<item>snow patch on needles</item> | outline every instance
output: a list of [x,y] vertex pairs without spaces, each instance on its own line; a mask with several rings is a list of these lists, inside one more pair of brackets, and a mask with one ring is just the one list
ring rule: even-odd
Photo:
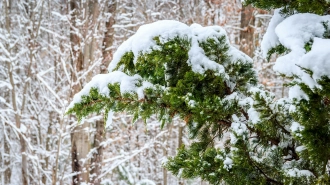
[[155,37],[160,36],[160,41],[164,43],[165,42],[170,39],[172,39],[176,36],[180,36],[191,35],[190,27],[182,23],[175,21],[165,20],[163,21],[158,21],[150,24],[142,25],[134,35],[120,45],[116,52],[114,54],[113,59],[110,64],[108,70],[110,72],[114,70],[121,58],[126,52],[132,51],[135,57],[135,63],[138,55],[139,57],[140,52],[145,53],[149,53],[153,49],[158,49],[156,44]]
[[[142,80],[141,76],[136,74],[134,76],[130,76],[122,72],[118,71],[116,71],[106,74],[101,74],[97,75],[78,93],[74,96],[73,100],[70,104],[67,109],[67,111],[75,106],[73,105],[82,101],[82,96],[87,96],[92,88],[96,88],[100,94],[104,95],[105,96],[109,96],[110,91],[108,87],[108,84],[114,84],[119,83],[120,85],[120,90],[121,94],[128,93],[135,93],[138,95],[138,99],[143,99],[144,95],[143,91],[144,89],[152,86],[152,84],[146,81],[142,81]],[[141,80],[143,85],[138,86],[138,85]]]
[[310,52],[309,52],[301,58],[300,65],[305,68],[310,69],[313,73],[312,77],[316,80],[320,79],[322,76],[326,76],[330,78],[330,39],[314,38],[313,44]]
[[280,9],[276,9],[274,12],[274,14],[269,24],[266,32],[261,43],[261,48],[263,52],[263,55],[266,59],[268,51],[272,48],[275,47],[280,44],[279,39],[275,32],[275,27],[285,19],[284,17],[280,15]]
[[238,139],[236,136],[243,136],[244,139],[244,133],[247,132],[247,128],[245,124],[241,122],[234,122],[231,124],[231,128],[232,132],[230,132],[230,143],[232,144],[236,144],[236,143]]
[[[160,49],[155,40],[154,39],[155,37],[159,37],[160,42],[164,43],[176,37],[185,38],[190,41],[191,47],[188,53],[189,58],[187,62],[192,68],[194,72],[202,74],[207,70],[212,70],[216,72],[216,76],[225,73],[225,70],[223,66],[209,59],[205,54],[204,50],[199,46],[199,42],[204,41],[208,39],[214,39],[215,41],[222,36],[226,36],[225,30],[218,26],[203,27],[197,24],[192,24],[190,27],[183,23],[177,21],[169,20],[163,20],[148,24],[144,25],[139,28],[137,32],[121,45],[115,53],[113,59],[110,64],[108,68],[110,72],[114,70],[119,62],[122,56],[126,53],[132,51],[134,55],[134,63],[136,63],[138,56],[142,54],[148,53],[154,50]],[[242,61],[246,61],[253,62],[250,58],[240,52],[235,48],[230,45],[229,52],[232,56],[234,60],[237,59],[242,59]],[[228,38],[226,41],[229,44]]]
[[278,25],[275,30],[280,42],[286,47],[295,52],[304,52],[304,45],[308,42],[315,37],[322,37],[325,31],[325,29],[322,22],[330,21],[330,16],[321,16],[313,14],[306,13],[304,14],[297,14],[287,18]]
[[257,124],[260,120],[260,116],[259,112],[257,112],[254,108],[250,107],[252,108],[248,109],[247,114],[248,112],[249,119],[252,123],[253,124]]
[[[275,47],[281,43],[285,47],[289,49],[289,53],[278,58],[274,67],[274,70],[286,75],[298,74],[299,76],[303,76],[303,70],[299,67],[303,67],[313,71],[313,78],[318,79],[323,75],[330,76],[330,61],[326,60],[330,55],[330,43],[329,39],[324,39],[323,36],[326,30],[324,24],[329,24],[330,20],[330,15],[322,16],[306,13],[293,15],[285,19],[279,14],[279,10],[276,10],[265,35],[262,44],[263,55],[266,56],[269,50]],[[311,51],[306,51],[305,45],[311,42],[313,43]],[[313,87],[313,85],[309,81],[309,86]]]
[[310,176],[314,176],[312,172],[308,170],[300,170],[296,168],[293,168],[286,171],[287,176],[292,177],[299,177],[304,176],[308,177]]
[[330,16],[321,16],[313,14],[305,13],[307,14],[297,14],[290,17],[281,22],[276,28],[275,31],[282,45],[291,50],[288,54],[278,58],[276,63],[274,67],[274,70],[287,75],[298,74],[302,74],[301,68],[297,67],[302,64],[301,58],[306,54],[305,45],[307,43],[314,40],[315,36],[316,37],[322,38],[325,31],[326,31],[323,24],[325,22],[330,21]]
[[293,99],[296,98],[297,100],[306,99],[304,100],[309,100],[309,99],[306,93],[303,92],[301,88],[297,85],[294,86],[289,89],[289,98]]
[[224,164],[223,168],[227,170],[230,170],[231,169],[233,164],[233,160],[231,158],[227,157],[226,158],[223,163],[224,163]]
[[304,127],[297,122],[293,122],[290,128],[291,132],[296,133],[294,132],[298,132],[305,129],[304,128]]

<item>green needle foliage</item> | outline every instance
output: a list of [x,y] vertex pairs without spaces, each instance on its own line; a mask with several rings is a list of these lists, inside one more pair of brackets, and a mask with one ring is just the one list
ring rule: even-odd
[[[317,85],[311,87],[304,82],[298,74],[289,76],[293,81],[288,85],[292,88],[300,88],[304,94],[304,98],[285,99],[276,99],[274,95],[264,90],[262,86],[258,86],[256,75],[250,58],[230,46],[226,35],[217,29],[210,31],[211,28],[203,28],[205,33],[201,32],[194,32],[192,27],[192,34],[175,34],[169,37],[161,35],[153,35],[152,40],[153,45],[148,48],[143,48],[138,51],[131,49],[125,50],[111,72],[103,76],[99,75],[78,94],[76,99],[71,105],[67,113],[76,115],[79,120],[92,113],[99,113],[104,112],[106,120],[109,111],[118,112],[127,112],[134,115],[134,120],[139,119],[148,120],[152,115],[156,115],[163,126],[170,123],[173,118],[177,116],[186,122],[189,135],[193,142],[188,146],[180,146],[175,157],[170,157],[164,166],[174,174],[183,178],[200,178],[212,184],[247,185],[274,184],[330,184],[329,169],[330,147],[330,80],[326,75],[319,79],[313,79],[313,72],[308,69],[301,68]],[[323,14],[328,8],[326,1],[318,1],[310,7],[302,7],[307,3],[314,3],[314,1],[279,1],[247,0],[245,3],[268,9],[282,7],[283,13],[308,12]],[[280,44],[268,51],[269,56],[274,53],[287,55],[291,50]],[[304,44],[306,53],[311,52],[313,48],[313,39]],[[195,70],[197,65],[193,57],[199,57],[203,54],[198,64],[202,71]],[[329,38],[328,23],[324,22],[325,31],[324,38]],[[108,80],[105,86],[99,81]],[[198,50],[200,55],[191,55]],[[218,147],[220,142],[222,147]]]
[[295,111],[291,113],[295,121],[299,122],[302,128],[298,130],[294,134],[294,139],[298,142],[302,144],[306,149],[301,152],[301,159],[308,161],[308,167],[313,173],[316,177],[319,177],[319,182],[328,182],[325,184],[330,184],[329,177],[329,173],[328,164],[330,153],[330,106],[330,84],[329,86],[330,79],[325,76],[318,80],[317,81],[319,85],[318,87],[311,88],[303,82],[295,81],[290,85],[298,85],[307,96],[307,98],[298,100],[299,99],[294,99],[293,104],[295,108]]
[[269,10],[280,8],[282,9],[281,12],[282,13],[286,15],[291,15],[297,13],[311,13],[320,15],[329,14],[330,12],[330,2],[326,0],[245,0],[243,3],[247,5],[250,4],[255,7],[262,9]]

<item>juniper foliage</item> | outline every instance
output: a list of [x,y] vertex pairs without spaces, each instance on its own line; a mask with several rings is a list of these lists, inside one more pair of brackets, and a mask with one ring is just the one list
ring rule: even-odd
[[243,2],[247,5],[250,4],[253,6],[261,9],[270,10],[281,8],[281,13],[285,14],[286,15],[292,15],[296,13],[311,13],[320,15],[329,14],[330,12],[330,2],[326,0],[246,0]]
[[[326,75],[319,79],[313,78],[313,70],[301,68],[318,85],[311,87],[296,74],[288,75],[292,80],[289,86],[293,88],[299,87],[304,94],[306,98],[282,99],[276,99],[274,95],[267,91],[257,84],[257,78],[250,58],[233,48],[229,43],[226,34],[210,35],[205,39],[197,36],[198,46],[207,59],[223,67],[223,70],[208,68],[206,63],[201,65],[205,72],[194,71],[190,53],[195,43],[190,35],[178,35],[164,40],[162,35],[153,36],[155,46],[148,48],[147,52],[141,50],[140,52],[126,51],[121,57],[114,69],[110,74],[119,71],[129,77],[135,79],[128,82],[130,86],[143,91],[142,97],[137,90],[123,91],[123,81],[109,82],[106,87],[108,91],[104,91],[98,86],[92,86],[86,94],[80,95],[80,101],[74,102],[67,114],[76,114],[79,120],[92,113],[99,113],[104,112],[106,120],[109,111],[120,112],[125,111],[134,115],[134,120],[142,118],[147,122],[150,116],[156,114],[163,126],[170,123],[175,116],[179,116],[186,123],[189,135],[193,142],[188,146],[183,146],[179,148],[176,156],[170,157],[164,166],[174,174],[184,178],[194,178],[199,177],[213,184],[245,185],[264,184],[330,184],[329,169],[330,145],[330,80]],[[309,12],[323,14],[328,10],[327,2],[320,1],[323,5],[317,3],[309,7],[303,7],[308,1],[278,1],[247,0],[246,2],[261,8],[274,8],[283,7],[282,12],[288,15],[297,12]],[[290,49],[280,43],[268,51],[269,56],[274,53],[285,54],[291,53]],[[307,53],[312,50],[313,40],[309,40],[304,47]],[[328,23],[324,23],[325,31],[323,38],[328,38]],[[218,147],[217,143],[224,143],[222,147]],[[151,85],[145,86],[146,82]]]

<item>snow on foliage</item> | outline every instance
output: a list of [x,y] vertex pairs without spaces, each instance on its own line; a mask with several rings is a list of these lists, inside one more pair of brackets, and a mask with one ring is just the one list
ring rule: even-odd
[[[302,60],[303,57],[307,52],[305,47],[308,42],[313,42],[315,37],[322,38],[325,31],[324,23],[330,20],[330,16],[322,16],[311,14],[298,14],[290,17],[286,19],[277,26],[275,30],[281,44],[290,50],[288,54],[278,58],[276,63],[274,67],[274,70],[287,75],[297,74],[301,74],[301,70],[299,66],[303,65],[304,60]],[[317,42],[316,44],[325,44]],[[317,73],[316,76],[320,76]]]
[[228,157],[226,157],[226,159],[224,161],[224,167],[222,168],[225,168],[227,170],[231,169],[233,164],[233,160]]
[[[293,15],[285,19],[279,14],[279,10],[276,10],[268,28],[262,43],[262,49],[266,56],[270,49],[275,47],[281,44],[289,50],[287,54],[278,58],[274,67],[274,70],[286,75],[298,74],[302,74],[301,68],[299,66],[313,70],[314,74],[312,75],[317,79],[324,75],[330,76],[330,73],[327,66],[330,66],[329,60],[324,60],[330,55],[329,45],[330,47],[330,41],[322,39],[326,31],[327,25],[330,21],[330,15],[322,16],[306,13]],[[306,44],[311,44],[308,42],[312,43],[311,51],[306,51],[307,48]],[[317,54],[319,57],[315,58]],[[313,56],[313,60],[309,60],[312,58]]]
[[[320,174],[325,173],[326,166],[328,162],[329,151],[326,149],[329,145],[328,139],[329,121],[329,97],[330,59],[330,34],[329,30],[330,22],[330,15],[319,15],[307,13],[300,13],[292,15],[286,18],[279,14],[280,10],[276,10],[272,20],[262,43],[262,48],[265,55],[270,55],[274,53],[283,54],[275,62],[274,70],[291,79],[289,94],[289,114],[293,117],[288,119],[288,124],[285,129],[291,133],[292,140],[296,142],[295,153],[287,156],[283,159],[297,158],[294,160],[286,161],[282,167],[285,176],[294,179],[304,179],[310,183],[309,180],[315,178],[321,179],[324,177],[316,177]],[[316,165],[314,167],[309,167],[305,165],[306,161],[310,164]],[[323,170],[314,171],[322,165]]]
[[[213,75],[221,77],[232,92],[238,85],[235,81],[240,78],[254,78],[254,71],[252,68],[252,60],[246,55],[230,45],[225,30],[218,26],[203,27],[197,24],[188,25],[176,21],[164,20],[141,26],[138,31],[121,45],[115,53],[108,69],[110,73],[97,75],[78,93],[74,97],[67,110],[73,109],[74,105],[81,102],[83,96],[88,96],[92,89],[96,89],[98,93],[106,97],[110,92],[108,85],[120,84],[120,91],[122,95],[126,93],[138,95],[138,100],[144,99],[144,89],[151,88],[155,85],[164,89],[167,85],[162,82],[160,84],[158,78],[163,78],[163,74],[167,82],[174,76],[184,76],[187,69],[183,66],[182,72],[178,67],[177,72],[182,74],[171,74],[160,70],[168,70],[168,66],[172,56],[169,53],[159,57],[157,55],[152,58],[146,58],[154,52],[160,51],[166,47],[174,50],[173,52],[183,52],[178,50],[188,49],[186,61],[176,61],[185,64],[189,66],[191,71],[197,74],[206,76],[205,71],[212,71]],[[243,66],[247,69],[241,69],[250,75],[247,76],[234,76],[238,75],[235,68],[229,65],[238,66]],[[138,72],[124,71],[131,65],[137,66],[141,64],[146,66]],[[198,103],[187,94],[185,99],[189,106],[192,108]],[[143,70],[151,66],[148,62],[153,62],[152,64],[158,70],[153,75]],[[184,45],[180,45],[176,42],[174,45],[164,46],[168,43],[176,39],[181,39]],[[127,55],[133,58],[133,63],[129,64],[125,63]],[[224,100],[223,103],[229,102],[232,95],[227,94],[231,96]],[[218,45],[217,50],[211,49],[211,45]],[[228,73],[234,73],[230,78]],[[159,75],[155,80],[154,75]],[[142,75],[141,70],[146,73]],[[240,82],[245,86],[248,84]],[[173,49],[174,46],[179,49]],[[227,66],[228,70],[224,71]]]
[[[317,80],[321,78],[322,76],[326,76],[330,78],[330,39],[314,38],[311,50],[306,54],[302,57],[299,64],[303,67],[309,69],[313,72],[313,79]],[[329,15],[329,19],[330,21],[330,17]]]
[[301,87],[300,87],[297,85],[294,86],[289,89],[289,97],[292,98],[296,98],[298,100],[303,99],[307,100],[309,99],[307,95],[302,91]]
[[[314,175],[307,165],[306,159],[315,162],[318,173],[322,174],[318,166],[325,165],[329,155],[325,153],[323,158],[317,158],[324,147],[322,142],[311,142],[309,138],[312,133],[316,141],[321,141],[323,136],[327,137],[327,133],[316,134],[315,128],[328,122],[326,113],[329,102],[328,97],[320,96],[324,93],[312,88],[324,85],[324,76],[329,77],[329,44],[328,22],[330,17],[311,14],[296,14],[284,19],[277,10],[265,37],[262,47],[268,56],[274,53],[286,54],[278,58],[274,68],[279,72],[293,79],[288,99],[276,100],[273,94],[256,85],[256,76],[251,64],[251,59],[230,45],[224,30],[218,26],[205,27],[195,24],[190,26],[174,21],[160,21],[143,26],[131,37],[119,47],[109,67],[109,74],[96,76],[74,99],[69,108],[69,113],[75,113],[80,118],[94,112],[98,113],[102,110],[118,112],[127,110],[134,114],[134,119],[141,118],[145,120],[156,113],[163,125],[171,120],[174,116],[178,116],[185,121],[191,138],[195,141],[189,146],[183,146],[178,149],[177,155],[166,162],[165,167],[174,174],[186,178],[202,177],[213,184],[231,183],[238,178],[242,185],[252,180],[259,184],[267,182],[282,182],[285,177],[290,183],[293,177],[300,177],[299,181],[304,181]],[[229,136],[223,150],[215,146],[215,138],[222,139],[225,132]],[[310,105],[317,107],[317,111],[313,112],[308,109]],[[320,99],[312,102],[311,97]],[[211,167],[211,171],[204,171]],[[319,124],[314,127],[310,124]]]
[[[325,37],[329,37],[329,29],[330,15],[323,16],[306,13],[296,14],[284,19],[284,17],[279,14],[279,10],[276,10],[265,35],[262,44],[262,49],[265,56],[271,54],[272,54],[272,49],[283,46],[285,49],[281,52],[285,54],[279,58],[278,57],[274,66],[274,70],[282,74],[289,76],[295,75],[299,77],[300,81],[313,88],[318,86],[317,80],[321,79],[322,76],[330,77],[330,59],[329,61],[330,53],[330,40]],[[299,87],[296,86],[290,89],[289,96],[291,98],[306,99],[306,97]],[[312,72],[312,76],[305,72],[307,70]]]
[[280,10],[278,9],[274,11],[274,14],[267,28],[267,30],[262,40],[261,45],[261,50],[262,48],[264,58],[266,58],[269,50],[272,48],[273,48],[280,44],[279,39],[275,31],[276,26],[284,20],[284,17],[280,14]]
[[[123,55],[127,52],[132,51],[135,57],[142,53],[146,53],[151,51],[151,49],[158,49],[156,43],[154,39],[155,36],[161,36],[161,41],[164,42],[176,36],[180,36],[191,35],[191,31],[188,26],[182,23],[175,21],[166,20],[162,21],[159,21],[141,26],[136,33],[120,45],[117,50],[114,54],[113,59],[110,64],[108,70],[112,72],[119,62]],[[137,57],[134,61],[136,62]]]
[[[204,27],[198,24],[192,24],[190,27],[183,23],[177,21],[169,20],[163,20],[141,26],[136,33],[122,44],[115,53],[114,57],[109,66],[108,70],[110,72],[114,70],[118,64],[123,55],[127,52],[132,51],[135,57],[134,60],[135,63],[139,55],[150,52],[153,49],[161,49],[156,45],[155,37],[160,36],[160,42],[164,43],[176,37],[186,38],[187,40],[191,40],[191,47],[189,53],[188,51],[189,57],[188,64],[191,65],[193,71],[197,73],[203,73],[209,69],[215,71],[219,73],[224,73],[224,69],[223,66],[217,63],[206,57],[204,52],[202,48],[200,47],[198,42],[205,41],[208,39],[212,39],[216,40],[222,36],[226,36],[225,30],[218,26],[214,26]],[[240,52],[234,47],[229,47],[229,53],[236,59],[240,59],[243,61],[247,61],[252,62],[252,60],[244,54]],[[226,43],[229,44],[229,42],[226,37]]]
[[296,168],[292,168],[294,169],[290,169],[286,171],[286,174],[291,177],[295,177],[308,176],[314,176],[313,173],[308,170],[300,170]]
[[[74,113],[81,118],[91,113],[105,111],[106,118],[111,119],[110,111],[117,112],[128,111],[134,115],[133,121],[139,118],[146,120],[152,115],[156,115],[163,125],[171,122],[174,116],[178,116],[186,122],[191,139],[196,139],[192,145],[192,150],[198,150],[194,154],[198,153],[216,138],[220,138],[221,132],[225,130],[231,130],[238,138],[246,129],[245,122],[253,122],[258,119],[258,113],[250,119],[242,116],[243,106],[252,109],[253,104],[245,105],[238,104],[250,94],[258,92],[249,92],[250,88],[256,85],[257,78],[253,67],[251,58],[230,45],[225,31],[218,26],[203,27],[197,24],[189,26],[176,21],[159,21],[147,25],[141,26],[137,33],[131,37],[119,47],[108,69],[110,74],[97,75],[75,96],[68,109],[69,113]],[[222,162],[227,173],[235,165],[230,153],[222,154],[228,157]],[[201,161],[196,169],[203,171],[210,163],[205,161]],[[170,159],[166,164],[169,167],[177,164]],[[232,119],[238,124],[231,127]],[[179,175],[180,171],[174,170],[174,174]],[[239,115],[232,118],[233,113]],[[185,169],[181,174],[185,176]],[[210,151],[212,155],[218,154]],[[108,120],[107,125],[112,123]],[[214,178],[217,176],[209,175]]]
[[[143,89],[147,88],[152,86],[152,84],[148,82],[144,81],[142,79],[139,75],[129,76],[124,73],[119,71],[116,71],[111,73],[105,74],[100,74],[95,76],[80,92],[76,94],[67,109],[68,110],[74,106],[74,104],[80,102],[82,97],[88,95],[90,91],[92,88],[96,88],[98,90],[100,94],[107,96],[109,93],[108,84],[112,84],[119,83],[120,85],[120,90],[122,94],[127,93],[135,93],[137,94],[139,99],[143,99],[144,95],[143,93]],[[142,81],[142,86],[140,83]]]

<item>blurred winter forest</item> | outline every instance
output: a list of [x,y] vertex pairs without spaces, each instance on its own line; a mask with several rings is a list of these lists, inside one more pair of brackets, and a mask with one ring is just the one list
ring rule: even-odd
[[154,185],[197,184],[201,185],[208,184],[198,179],[190,180],[179,179],[168,172],[161,166],[168,156],[174,156],[178,147],[189,142],[184,122],[178,119],[161,129],[156,117],[146,124],[142,120],[132,123],[132,114],[114,114],[112,123],[105,123],[102,115],[90,116],[79,123],[74,116],[65,115],[65,110],[72,98],[94,75],[107,72],[107,67],[116,48],[136,31],[141,25],[160,20],[175,20],[188,24],[197,23],[203,26],[212,25],[222,26],[228,33],[231,43],[254,59],[260,82],[280,98],[286,94],[282,78],[275,75],[271,68],[273,59],[268,62],[261,57],[260,42],[273,12],[267,12],[249,7],[242,7],[241,0],[0,0],[0,19],[0,184],[6,185],[77,184],[107,184],[112,185],[137,184]]

